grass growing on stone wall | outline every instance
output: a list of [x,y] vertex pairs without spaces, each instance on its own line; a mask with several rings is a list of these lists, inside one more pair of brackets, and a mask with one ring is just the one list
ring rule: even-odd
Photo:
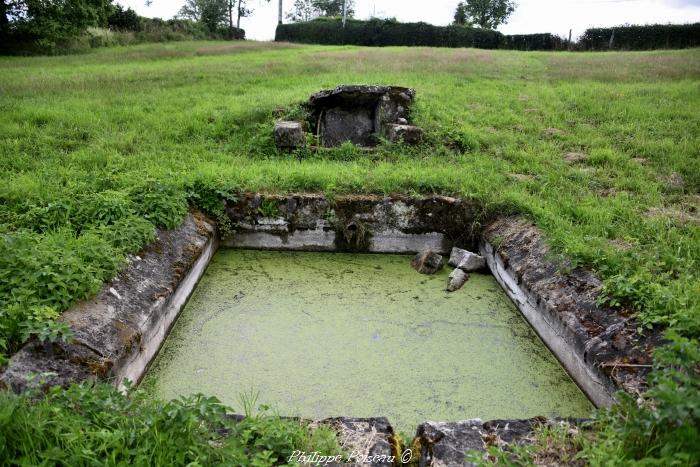
[[[607,303],[636,312],[641,332],[651,326],[671,327],[684,337],[700,337],[700,50],[598,54],[580,53],[532,53],[460,49],[329,47],[255,43],[196,42],[108,49],[78,56],[0,59],[0,351],[7,357],[29,336],[62,336],[62,330],[52,327],[52,317],[97,290],[101,282],[112,277],[124,258],[153,238],[155,227],[172,227],[181,221],[188,203],[216,212],[216,200],[243,191],[289,192],[294,191],[443,194],[475,198],[484,205],[483,218],[504,213],[527,214],[545,232],[558,253],[570,259],[571,265],[592,268],[604,279]],[[415,87],[418,93],[413,120],[427,130],[427,142],[421,147],[385,147],[369,154],[346,147],[323,151],[304,150],[291,154],[277,152],[270,137],[275,116],[307,99],[312,92],[345,83],[380,83]]]

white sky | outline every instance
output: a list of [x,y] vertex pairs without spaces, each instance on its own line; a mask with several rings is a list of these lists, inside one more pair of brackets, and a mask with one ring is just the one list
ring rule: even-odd
[[[573,36],[577,37],[589,27],[603,27],[623,24],[674,23],[700,22],[700,0],[516,0],[518,7],[506,25],[502,25],[498,30],[507,34],[520,34],[548,32],[567,37],[569,29],[573,29]],[[371,16],[394,17],[403,22],[413,22],[422,21],[438,25],[445,25],[451,23],[458,0],[356,0],[356,18],[365,19]],[[278,0],[271,0],[269,4],[264,0],[248,0],[249,5],[255,9],[253,16],[241,19],[241,27],[246,30],[247,39],[273,40],[277,19]],[[116,0],[122,5],[131,7],[143,16],[168,19],[176,15],[185,0],[154,0],[150,7],[145,7],[145,0]],[[294,0],[283,0],[285,13],[291,9]]]

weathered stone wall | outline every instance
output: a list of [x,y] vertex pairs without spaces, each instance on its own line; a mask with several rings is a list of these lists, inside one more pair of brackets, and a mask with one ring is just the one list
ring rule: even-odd
[[265,196],[258,194],[250,194],[228,204],[226,211],[235,229],[234,235],[222,241],[226,247],[318,251],[350,251],[384,253],[415,253],[427,248],[437,252],[448,253],[453,246],[473,246],[475,237],[471,230],[479,206],[471,201],[439,196],[424,198],[412,198],[399,196],[385,197],[368,195],[339,197],[331,200],[320,194],[300,194],[285,196]]
[[568,265],[555,260],[541,233],[531,222],[519,217],[503,217],[485,225],[480,250],[493,274],[530,323],[597,407],[611,405],[615,390],[622,389],[634,394],[643,391],[653,349],[661,343],[658,331],[643,337],[636,333],[637,324],[634,319],[618,311],[596,304],[602,289],[602,282],[592,272],[578,268],[569,270]]

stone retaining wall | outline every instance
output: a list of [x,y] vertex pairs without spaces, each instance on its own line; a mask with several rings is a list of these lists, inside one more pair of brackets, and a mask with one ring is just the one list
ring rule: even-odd
[[423,198],[412,198],[399,196],[385,197],[367,195],[339,197],[331,200],[319,194],[301,194],[285,196],[265,196],[258,194],[249,194],[234,202],[228,203],[226,211],[235,228],[235,234],[221,243],[227,247],[284,250],[313,251],[351,251],[381,253],[415,253],[427,248],[437,252],[448,253],[453,246],[470,246],[475,244],[471,229],[478,211],[478,204],[470,201],[438,196]]
[[541,232],[530,222],[520,217],[502,217],[486,225],[483,231],[480,252],[485,257],[492,273],[525,317],[575,380],[597,406],[609,406],[613,401],[615,391],[622,389],[634,394],[645,390],[645,381],[652,359],[653,349],[661,344],[659,333],[655,332],[643,337],[636,334],[637,322],[615,310],[599,305],[597,301],[602,289],[602,282],[589,271],[578,268],[569,270],[568,264],[554,260]]

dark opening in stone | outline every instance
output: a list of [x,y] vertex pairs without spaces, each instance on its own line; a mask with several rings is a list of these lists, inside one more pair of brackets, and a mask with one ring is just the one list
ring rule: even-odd
[[388,124],[406,124],[415,94],[415,90],[409,88],[390,86],[346,85],[334,89],[321,91],[311,96],[310,101],[316,123],[315,134],[319,136],[322,145],[328,147],[338,146],[347,141],[360,146],[369,147],[378,144],[378,136]]

